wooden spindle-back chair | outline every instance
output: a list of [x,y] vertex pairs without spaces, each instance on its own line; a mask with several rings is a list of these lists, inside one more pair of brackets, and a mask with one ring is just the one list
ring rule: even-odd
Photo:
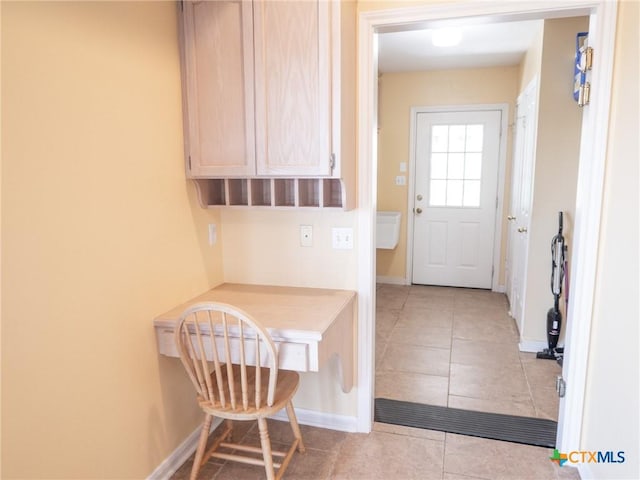
[[[268,480],[281,478],[296,448],[304,453],[304,446],[291,400],[299,385],[299,373],[278,369],[278,354],[269,332],[248,314],[230,305],[213,302],[206,302],[192,305],[182,313],[175,331],[175,341],[182,362],[196,390],[199,406],[206,413],[191,473],[191,479],[196,480],[200,466],[211,457],[264,466]],[[272,451],[267,428],[266,417],[275,413],[285,407],[295,438],[287,452]],[[230,442],[233,429],[232,420],[258,420],[261,448],[235,444]],[[210,428],[214,416],[226,419],[225,429],[205,454]],[[221,449],[233,449],[233,453],[224,453]],[[274,457],[283,457],[281,462],[274,462]],[[256,458],[255,453],[262,453],[262,459]]]

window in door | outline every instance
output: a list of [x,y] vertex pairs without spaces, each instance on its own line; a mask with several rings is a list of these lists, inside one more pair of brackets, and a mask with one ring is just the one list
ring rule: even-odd
[[480,208],[483,137],[484,133],[482,124],[456,124],[454,125],[433,125],[431,135],[430,190],[429,201],[430,207],[447,207]]

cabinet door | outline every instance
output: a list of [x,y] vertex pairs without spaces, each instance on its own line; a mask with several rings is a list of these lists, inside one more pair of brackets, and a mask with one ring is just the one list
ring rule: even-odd
[[190,157],[187,173],[192,177],[207,177],[255,174],[254,100],[253,87],[253,24],[251,3],[239,0],[216,0],[218,1],[185,2],[183,6],[184,59],[186,91],[186,110],[188,153]]
[[287,175],[298,176],[331,174],[330,95],[330,16],[331,2],[325,0],[306,1],[254,0],[256,119],[256,145],[257,171],[259,175]]

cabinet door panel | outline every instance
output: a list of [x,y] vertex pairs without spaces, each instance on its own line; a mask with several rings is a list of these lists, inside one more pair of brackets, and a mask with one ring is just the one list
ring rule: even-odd
[[251,2],[219,0],[212,2],[184,2],[185,57],[187,97],[188,136],[190,160],[190,176],[203,177],[233,175],[250,175],[255,173],[254,107],[253,80],[253,31]]
[[331,174],[330,159],[330,51],[329,26],[331,1],[255,1],[254,6],[255,55],[257,174],[262,175],[327,175]]

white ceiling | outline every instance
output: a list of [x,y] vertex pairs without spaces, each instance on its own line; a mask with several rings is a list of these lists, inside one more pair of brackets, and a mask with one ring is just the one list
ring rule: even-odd
[[518,65],[531,44],[542,24],[543,20],[462,26],[462,40],[459,45],[452,47],[433,47],[431,40],[433,30],[427,29],[379,34],[379,52],[378,63],[380,72],[420,71],[460,68],[473,68]]

